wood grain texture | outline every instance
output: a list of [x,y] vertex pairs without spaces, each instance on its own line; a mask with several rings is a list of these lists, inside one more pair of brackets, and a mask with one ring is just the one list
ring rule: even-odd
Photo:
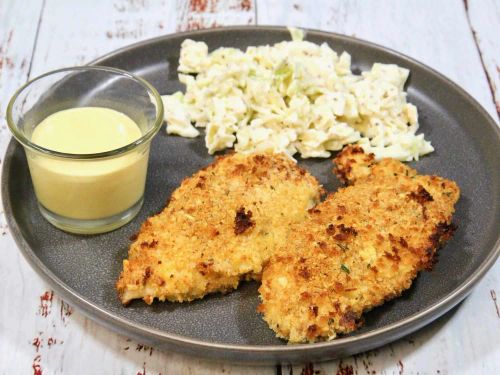
[[26,82],[30,68],[43,2],[38,2],[27,11],[22,5],[14,2],[0,2],[0,149],[3,153],[10,138],[5,120],[6,108],[10,97],[20,85]]
[[[462,1],[379,1],[375,4],[361,1],[344,2],[340,1],[325,2],[319,8],[317,2],[303,1],[273,1],[259,2],[257,18],[261,24],[289,25],[326,30],[353,36],[380,44],[408,55],[430,66],[455,81],[479,101],[492,117],[498,119],[485,72],[481,60],[489,61],[498,55],[497,43],[500,32],[500,23],[496,22],[493,6],[469,2],[469,12],[490,12],[489,21],[483,23],[483,16],[473,16],[483,27],[476,30],[476,39],[487,41],[482,44],[487,53],[477,49],[474,37],[468,24],[466,9]],[[321,373],[348,374],[352,371],[357,374],[386,373],[433,373],[466,374],[475,372],[487,374],[500,372],[500,357],[498,329],[499,324],[493,299],[500,281],[500,267],[497,263],[462,306],[430,326],[409,337],[380,349],[342,360],[320,365],[286,366],[282,368],[282,373],[313,373],[312,368]]]
[[[491,291],[498,291],[500,267],[498,263],[474,290],[470,297],[449,313],[423,329],[398,341],[381,348],[337,361],[332,361],[321,364],[313,364],[313,368],[321,374],[356,374],[360,375],[385,374],[497,374],[500,368],[500,358],[498,330],[500,322],[496,313],[495,304],[491,296]],[[283,374],[297,374],[307,373],[307,369],[311,364],[306,364],[301,366],[283,366]]]
[[492,97],[498,116],[500,116],[500,39],[499,35],[500,15],[500,2],[493,0],[485,0],[483,1],[475,0],[464,2],[464,6],[467,13],[470,26],[481,57],[481,62],[486,73]]
[[[7,249],[8,264],[0,264],[0,275],[9,280],[0,287],[4,297],[16,289],[18,298],[0,308],[0,374],[22,373],[59,374],[89,373],[94,374],[187,374],[198,373],[209,374],[230,373],[239,375],[254,373],[255,369],[215,363],[171,353],[161,352],[114,333],[86,318],[55,295],[50,289],[32,270],[20,254],[6,227],[5,234],[0,237],[0,249]],[[176,31],[192,28],[193,19],[200,19],[205,16],[198,6],[204,2],[190,2],[187,9],[185,1],[119,1],[111,2],[89,1],[68,6],[67,1],[47,0],[36,9],[12,3],[2,9],[1,20],[12,19],[12,24],[0,24],[7,29],[0,34],[7,40],[8,51],[1,54],[9,63],[8,72],[10,87],[2,85],[0,104],[6,102],[16,88],[25,82],[30,68],[32,77],[64,66],[81,65],[117,48],[142,40]],[[252,21],[255,13],[250,2],[249,8],[241,7],[241,2],[220,2],[216,8],[217,12],[209,16],[215,25],[234,24],[246,24]],[[18,26],[12,34],[15,22],[22,18],[34,28],[30,34]],[[3,155],[10,136],[3,123],[1,135],[2,142],[1,155]],[[22,70],[17,71],[17,60],[21,61],[20,53],[26,53],[27,58]],[[264,374],[275,374],[274,366],[257,370]],[[16,82],[10,77],[15,72],[20,77]],[[5,217],[1,222],[5,228]]]
[[[303,27],[326,30],[356,37],[380,44],[412,57],[442,73],[460,85],[482,104],[493,117],[498,119],[492,100],[485,73],[481,66],[481,59],[474,42],[474,38],[469,27],[463,2],[458,0],[451,1],[419,0],[402,1],[382,0],[373,3],[362,1],[325,1],[321,3],[304,0],[271,0],[259,2],[257,7],[259,24],[293,25]],[[493,38],[498,37],[499,25],[493,23],[488,33]]]
[[[9,234],[2,206],[0,212],[0,249],[3,260],[0,264],[0,295],[3,301],[0,305],[0,368],[2,373],[16,373],[16,365],[24,364],[24,373],[29,373],[34,357],[28,343],[31,334],[40,327],[39,319],[35,318],[36,310],[36,290],[44,287],[41,281],[30,269],[20,254],[13,240]],[[9,98],[19,86],[25,83],[28,77],[43,2],[38,2],[27,9],[19,2],[2,2],[0,4],[0,153],[2,159],[10,138],[5,119],[5,113]]]
[[[467,90],[493,115],[497,115],[485,69],[494,87],[498,87],[498,37],[500,30],[498,19],[498,1],[468,1],[467,13],[463,1],[334,1],[207,0],[175,1],[131,0],[66,2],[62,0],[27,1],[1,0],[0,8],[0,155],[4,154],[9,138],[4,119],[5,107],[14,90],[31,77],[59,67],[83,64],[117,48],[145,39],[177,31],[234,24],[268,24],[291,25],[321,29],[357,36],[398,50],[427,64],[448,76]],[[111,332],[86,318],[52,293],[50,289],[32,270],[21,256],[7,228],[1,210],[0,221],[0,247],[4,261],[0,262],[0,294],[7,302],[0,305],[0,374],[68,374],[236,374],[349,374],[500,374],[500,337],[497,333],[500,323],[496,295],[500,296],[500,264],[495,266],[460,307],[428,327],[411,336],[385,347],[340,361],[292,366],[250,368],[214,363],[172,353],[161,352]]]
[[154,1],[129,1],[125,0],[107,1],[82,1],[70,6],[63,0],[46,0],[39,32],[37,45],[32,64],[32,75],[38,75],[50,70],[72,65],[82,65],[106,53],[116,49],[139,41],[175,31],[176,27],[176,4],[171,1],[162,2]]
[[253,1],[247,0],[193,0],[187,1],[179,0],[177,4],[176,12],[177,16],[177,31],[183,31],[234,25],[238,25],[255,24],[255,7]]

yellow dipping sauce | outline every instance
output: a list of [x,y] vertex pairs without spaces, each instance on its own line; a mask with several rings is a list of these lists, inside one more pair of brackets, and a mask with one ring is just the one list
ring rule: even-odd
[[[100,159],[82,160],[50,156],[31,151],[27,153],[29,166],[36,194],[39,201],[45,208],[66,218],[89,220],[105,218],[121,213],[131,207],[143,197],[149,150],[149,145],[142,145],[127,153]],[[124,114],[108,108],[96,107],[81,107],[56,112],[43,120],[34,130],[30,141],[42,147],[55,151],[74,154],[89,154],[110,151],[132,143],[142,136],[141,130],[134,121]]]

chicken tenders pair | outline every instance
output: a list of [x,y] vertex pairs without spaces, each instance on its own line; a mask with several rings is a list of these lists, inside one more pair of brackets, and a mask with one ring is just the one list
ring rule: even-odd
[[225,292],[236,288],[241,279],[263,279],[259,290],[262,302],[259,309],[267,323],[280,337],[293,342],[311,342],[335,338],[339,334],[349,333],[358,327],[363,313],[399,295],[408,288],[420,270],[431,267],[436,250],[453,234],[452,215],[460,191],[454,182],[435,176],[422,176],[398,161],[387,159],[377,162],[358,147],[348,145],[335,159],[335,173],[348,186],[330,195],[315,207],[323,191],[317,180],[283,155],[269,154],[242,155],[236,154],[218,159],[215,163],[184,181],[162,213],[149,219],[143,226],[131,247],[117,286],[122,303],[126,303],[135,298],[142,298],[149,304],[155,299],[175,301],[188,301],[216,291]]

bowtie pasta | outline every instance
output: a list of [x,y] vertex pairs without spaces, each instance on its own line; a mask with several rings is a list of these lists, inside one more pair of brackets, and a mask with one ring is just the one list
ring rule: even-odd
[[168,133],[188,137],[197,137],[200,133],[197,128],[205,128],[205,143],[210,154],[233,146],[237,152],[244,153],[269,150],[286,153],[291,156],[299,153],[302,158],[319,157],[325,158],[349,143],[359,143],[365,151],[374,153],[376,158],[392,157],[402,161],[418,160],[420,156],[432,152],[433,148],[422,134],[417,135],[418,115],[416,107],[407,101],[404,86],[410,71],[397,65],[375,63],[370,70],[357,75],[351,71],[351,56],[345,52],[339,55],[325,43],[319,45],[303,40],[302,30],[291,29],[292,41],[284,41],[271,46],[252,46],[243,51],[233,48],[220,48],[210,53],[205,43],[187,39],[182,43],[179,64],[179,80],[186,85],[186,92],[163,96]]

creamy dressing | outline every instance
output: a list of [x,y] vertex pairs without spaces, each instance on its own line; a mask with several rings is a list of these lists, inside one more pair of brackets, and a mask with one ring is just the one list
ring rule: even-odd
[[[143,197],[148,157],[148,145],[142,145],[127,153],[102,159],[82,160],[49,156],[32,151],[28,152],[28,161],[36,194],[41,204],[47,209],[61,216],[76,219],[100,219],[118,214],[128,209]],[[122,113],[108,108],[94,107],[80,107],[61,111],[48,116],[34,130],[30,141],[40,146],[55,151],[76,154],[89,154],[110,151],[127,145],[142,137],[141,131],[134,121]]]
[[141,131],[134,121],[124,114],[108,108],[98,107],[82,107],[69,109],[54,113],[43,120],[35,129],[32,135],[31,141],[40,146],[55,151],[76,154],[89,154],[110,151],[122,147],[135,141],[141,137]]

